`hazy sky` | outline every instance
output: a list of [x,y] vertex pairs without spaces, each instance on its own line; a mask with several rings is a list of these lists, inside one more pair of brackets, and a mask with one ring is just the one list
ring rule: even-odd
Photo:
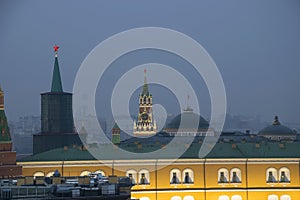
[[[65,91],[72,91],[76,73],[87,54],[99,43],[114,34],[133,28],[151,26],[163,27],[172,29],[185,33],[200,43],[209,53],[217,65],[222,75],[226,89],[229,113],[255,116],[260,115],[264,121],[272,121],[274,114],[278,114],[283,121],[300,123],[300,10],[300,0],[275,0],[263,1],[259,0],[243,1],[177,1],[173,0],[165,1],[64,1],[58,0],[41,1],[35,0],[21,1],[1,0],[0,8],[0,83],[6,95],[6,112],[9,119],[14,120],[20,116],[33,115],[40,115],[40,93],[50,90],[51,79],[54,59],[52,46],[56,43],[61,47],[59,53],[59,62]],[[167,62],[168,54],[161,59],[158,52],[149,52],[149,56],[145,56],[147,52],[141,52],[132,57],[126,57],[137,60],[132,62],[139,64],[151,61],[160,62]],[[209,99],[204,86],[198,86],[205,92],[198,94],[198,98]],[[163,100],[158,89],[153,86],[154,93],[158,100]],[[186,70],[185,74],[192,79],[197,79],[190,70]],[[182,62],[170,57],[169,65],[175,64]],[[112,73],[121,74],[116,67],[111,69]],[[107,85],[114,85],[109,79]],[[118,63],[122,66],[122,58]],[[106,93],[105,88],[100,95]],[[203,110],[209,113],[209,108]]]

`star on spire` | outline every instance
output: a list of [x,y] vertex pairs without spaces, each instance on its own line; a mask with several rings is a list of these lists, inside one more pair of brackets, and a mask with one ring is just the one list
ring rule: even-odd
[[63,92],[62,85],[62,83],[60,73],[58,59],[58,51],[59,47],[60,46],[56,45],[53,47],[55,54],[55,58],[53,74],[52,79],[51,92]]
[[55,53],[55,57],[59,56],[58,55],[58,52],[59,46],[57,45],[56,44],[53,48]]

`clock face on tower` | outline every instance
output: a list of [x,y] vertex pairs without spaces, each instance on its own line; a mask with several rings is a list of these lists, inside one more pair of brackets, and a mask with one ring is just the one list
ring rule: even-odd
[[143,113],[141,116],[142,120],[144,121],[148,120],[148,116],[149,117],[147,113]]

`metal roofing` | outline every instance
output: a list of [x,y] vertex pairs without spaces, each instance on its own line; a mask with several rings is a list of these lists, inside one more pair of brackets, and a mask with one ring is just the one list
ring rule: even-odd
[[[278,142],[262,140],[257,140],[257,142],[247,142],[243,141],[239,142],[226,142],[220,141],[214,146],[212,150],[205,158],[300,158],[300,141],[288,142]],[[22,161],[49,161],[96,160],[89,151],[93,152],[95,146],[91,145],[86,149],[81,147],[71,148],[61,148],[52,150],[24,158]],[[143,153],[152,152],[161,148],[163,148],[174,138],[169,136],[155,136],[149,141],[141,139],[135,140],[133,138],[121,143],[118,147],[128,151],[138,153]],[[198,154],[203,141],[203,137],[196,137],[190,146],[186,146],[184,137],[182,137],[182,141],[175,144],[176,148],[180,148],[184,149],[186,147],[187,149],[181,158],[198,158]],[[101,152],[98,153],[103,155],[100,157],[107,160],[112,160],[108,155],[116,155],[114,159],[129,159],[122,156],[118,157],[116,147],[113,147],[109,144],[99,144],[104,145]],[[158,155],[153,157],[149,157],[149,159],[165,159],[172,158],[172,152],[168,155]]]
[[184,111],[184,112],[178,115],[166,126],[164,130],[173,129],[179,129],[179,127],[184,128],[182,129],[194,127],[198,124],[198,129],[207,129],[209,125],[209,123],[201,116],[200,116],[192,111]]
[[61,77],[60,72],[58,61],[58,57],[55,57],[55,61],[54,66],[52,79],[51,92],[63,92]]

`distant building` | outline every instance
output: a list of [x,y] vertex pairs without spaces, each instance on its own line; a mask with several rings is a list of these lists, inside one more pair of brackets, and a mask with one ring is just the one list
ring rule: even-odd
[[260,131],[258,133],[259,136],[262,136],[271,140],[282,141],[286,141],[284,140],[291,141],[296,140],[297,135],[296,132],[289,128],[283,125],[279,122],[278,116],[275,116],[275,118],[273,124],[264,128]]
[[[97,160],[90,152],[97,152],[97,145],[89,144],[84,147],[58,148],[30,156],[19,162],[23,166],[23,176],[52,176],[57,169],[62,176],[83,176],[92,173],[99,173],[106,175],[128,176],[134,185],[131,193],[133,198],[144,200],[209,200],[213,199],[220,200],[251,200],[255,199],[274,200],[284,200],[299,199],[300,193],[300,140],[294,139],[294,135],[288,135],[290,131],[287,127],[283,128],[276,117],[272,126],[261,130],[259,135],[235,131],[222,133],[218,141],[204,158],[199,158],[199,153],[203,144],[212,145],[205,142],[206,136],[210,139],[215,136],[214,131],[209,129],[209,123],[202,117],[193,112],[189,107],[170,121],[163,131],[157,133],[152,111],[152,96],[149,92],[146,80],[139,100],[139,106],[138,121],[134,123],[133,132],[135,136],[145,135],[150,137],[133,137],[121,141],[119,136],[122,132],[116,123],[112,130],[112,141],[113,145],[102,142],[101,160]],[[167,149],[167,155],[155,154],[156,150],[163,149],[172,144],[176,149],[184,150],[182,155],[174,155],[173,149]],[[120,149],[141,155],[141,158],[128,158],[118,154]],[[187,141],[192,138],[191,144]],[[176,137],[174,143],[170,142]],[[86,133],[83,128],[81,133]],[[112,160],[111,155],[116,155]]]
[[172,119],[163,130],[165,132],[169,135],[172,136],[213,136],[215,135],[214,130],[209,130],[209,123],[201,116],[193,112],[193,109],[188,106],[183,112]]
[[80,138],[74,127],[72,108],[72,93],[68,93],[63,91],[62,83],[61,79],[57,52],[59,47],[55,46],[55,58],[53,74],[52,79],[51,92],[43,93],[41,95],[41,132],[33,135],[33,154],[39,153],[53,149],[62,147],[67,146],[78,145],[82,145]]
[[10,121],[9,123],[10,131],[13,141],[13,149],[17,151],[17,156],[24,155],[32,154],[33,150],[33,134],[38,133],[41,131],[40,125],[41,123],[41,117],[39,116],[26,116],[22,117],[19,117],[18,121]]
[[0,132],[1,130],[0,137],[0,178],[13,177],[22,175],[22,168],[20,165],[16,165],[16,152],[12,150],[12,142],[10,133],[4,108],[4,93],[0,86]]

